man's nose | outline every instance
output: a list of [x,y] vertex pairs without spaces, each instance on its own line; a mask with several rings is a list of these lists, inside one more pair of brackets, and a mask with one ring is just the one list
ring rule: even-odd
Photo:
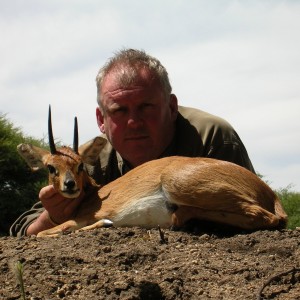
[[132,111],[134,112],[130,112],[128,119],[128,126],[136,128],[137,127],[141,126],[143,123],[143,119],[141,113],[140,113],[137,111]]

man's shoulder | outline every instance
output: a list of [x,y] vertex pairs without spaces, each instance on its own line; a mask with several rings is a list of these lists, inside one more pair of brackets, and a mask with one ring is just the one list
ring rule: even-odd
[[176,136],[177,148],[180,155],[184,154],[186,156],[207,156],[210,152],[212,148],[219,148],[226,143],[227,144],[231,144],[236,143],[236,135],[234,130],[228,122],[221,118],[206,112],[199,109],[181,106],[178,108],[179,114],[176,123]]
[[178,110],[181,116],[189,121],[189,123],[195,127],[199,133],[203,133],[211,130],[232,131],[233,129],[229,122],[222,118],[199,109],[189,107],[179,106]]
[[180,138],[179,140],[182,145],[188,145],[191,149],[196,139],[195,133],[196,131],[201,142],[196,153],[202,156],[216,158],[233,162],[246,168],[253,172],[255,172],[246,150],[240,138],[232,126],[225,120],[219,117],[198,109],[186,107],[179,107],[179,115],[177,119],[177,127]]

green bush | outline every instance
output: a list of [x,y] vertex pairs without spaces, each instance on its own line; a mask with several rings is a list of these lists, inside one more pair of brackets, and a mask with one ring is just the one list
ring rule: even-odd
[[[290,229],[295,229],[296,227],[300,227],[300,193],[292,190],[293,186],[294,185],[290,184],[283,188],[276,189],[275,192],[281,201],[284,209],[288,216],[288,221],[287,228]],[[267,180],[265,178],[262,174],[258,173],[256,174],[270,186],[270,182]]]
[[288,228],[291,229],[295,229],[296,227],[300,227],[300,193],[292,191],[292,185],[288,185],[287,187],[276,190],[276,192],[278,196],[281,200],[284,208],[288,216]]
[[17,152],[17,145],[21,143],[30,143],[42,147],[47,148],[47,146],[43,140],[37,140],[31,137],[25,137],[19,128],[15,128],[12,123],[8,120],[4,114],[0,112],[0,235],[7,234],[10,226],[19,215],[31,207],[38,199],[38,193],[41,187],[46,184],[47,176],[47,171],[32,172],[23,159]]

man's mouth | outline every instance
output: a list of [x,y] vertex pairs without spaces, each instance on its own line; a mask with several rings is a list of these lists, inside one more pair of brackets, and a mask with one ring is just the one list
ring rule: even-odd
[[148,136],[128,136],[130,137],[126,137],[125,140],[143,140],[148,138]]

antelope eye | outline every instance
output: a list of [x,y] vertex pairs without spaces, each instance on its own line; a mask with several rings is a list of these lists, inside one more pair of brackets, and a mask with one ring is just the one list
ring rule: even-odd
[[83,170],[84,165],[82,162],[78,167],[78,173],[82,172]]
[[48,171],[49,169],[50,174],[55,174],[56,173],[56,169],[51,165],[47,165]]

